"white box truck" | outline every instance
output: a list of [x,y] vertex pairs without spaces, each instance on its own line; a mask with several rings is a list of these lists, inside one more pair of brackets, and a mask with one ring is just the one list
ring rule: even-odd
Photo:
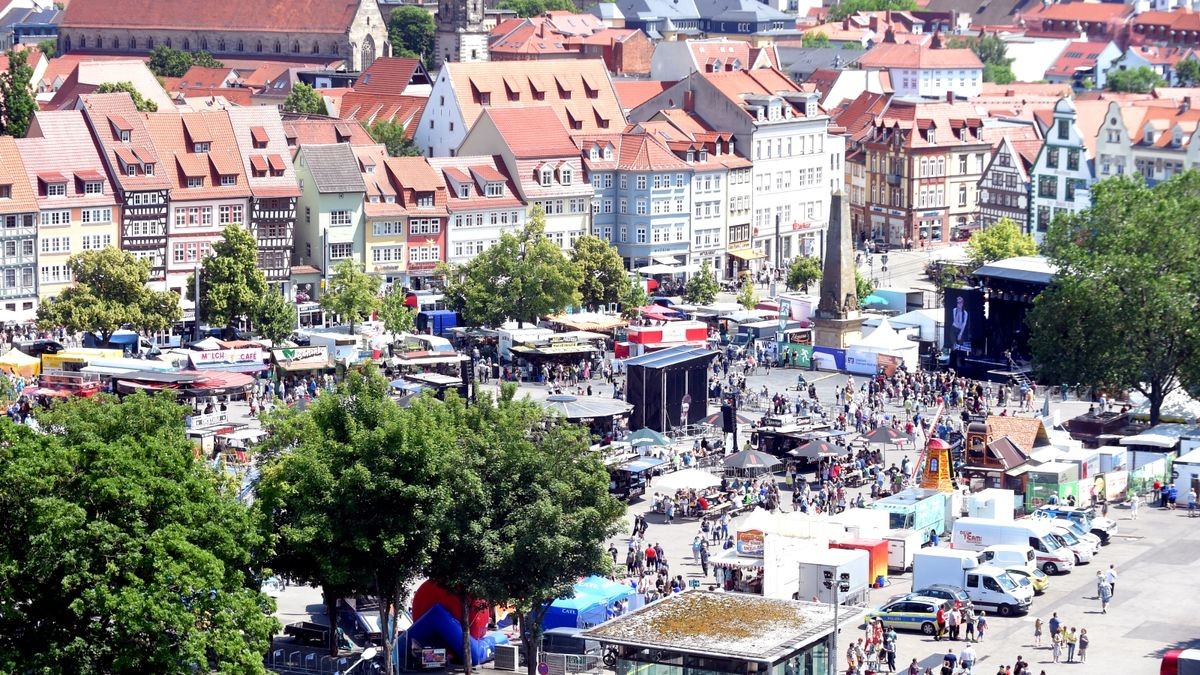
[[1075,566],[1075,555],[1055,533],[1050,523],[1027,519],[1007,522],[967,517],[954,522],[951,538],[951,548],[971,551],[979,551],[996,544],[1028,545],[1033,548],[1040,568],[1048,575],[1068,571]]
[[842,604],[852,604],[866,602],[869,584],[869,553],[864,550],[838,549],[828,549],[813,551],[801,552],[799,562],[799,586],[796,599],[830,604],[835,597],[833,591],[824,586],[827,579],[837,584],[843,574],[849,574],[849,591],[836,595]]
[[1002,616],[1010,616],[1028,611],[1032,601],[1033,592],[1029,587],[1022,588],[1004,569],[979,562],[980,554],[972,551],[945,549],[925,549],[917,553],[914,558],[912,585],[915,591],[937,584],[956,586],[963,589],[976,607],[994,612]]
[[885,532],[882,538],[888,542],[888,566],[890,570],[896,570],[902,572],[911,569],[915,553],[924,546],[926,539],[926,532],[910,529],[895,529]]
[[969,517],[986,518],[1002,521],[1010,521],[1014,519],[1016,501],[1014,491],[1006,489],[994,488],[988,488],[969,495],[965,498],[965,515]]

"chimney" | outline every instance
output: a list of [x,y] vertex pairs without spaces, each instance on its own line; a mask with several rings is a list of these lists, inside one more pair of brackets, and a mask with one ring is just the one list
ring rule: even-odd
[[953,91],[949,90],[946,94],[946,102],[952,105],[955,101],[955,95]]
[[682,109],[689,112],[692,111],[694,104],[694,92],[690,90],[683,91],[683,100]]

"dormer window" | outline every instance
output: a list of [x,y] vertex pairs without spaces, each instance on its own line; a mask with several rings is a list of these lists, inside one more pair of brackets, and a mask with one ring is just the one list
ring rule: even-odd
[[708,152],[706,148],[701,148],[699,152],[699,161],[704,162],[708,161]]
[[603,152],[603,156],[604,160],[609,161],[613,160],[613,147],[610,145],[606,145]]
[[434,206],[434,197],[432,192],[421,192],[417,193],[416,202],[416,207],[431,208]]
[[572,172],[571,167],[567,166],[560,167],[559,174],[560,182],[564,185],[570,185],[572,182]]
[[490,182],[486,184],[485,193],[487,197],[498,197],[502,196],[502,183],[496,182]]
[[199,142],[193,144],[193,153],[206,153],[210,151],[211,144],[207,142]]
[[928,142],[932,144],[936,144],[936,131],[932,128],[927,131],[928,138]]
[[544,187],[548,187],[552,185],[553,175],[552,169],[548,167],[543,167],[540,172],[540,185]]
[[125,170],[126,176],[132,177],[137,175],[137,166],[134,164],[128,164],[125,166]]
[[121,130],[119,133],[119,137],[122,142],[130,142],[130,131],[126,130]]
[[52,197],[59,197],[66,196],[66,182],[59,183],[57,182],[47,184],[46,191],[47,196]]
[[599,149],[594,145],[589,152],[589,159],[595,161],[599,159]]
[[202,177],[188,177],[186,184],[187,188],[199,188],[203,187],[204,182]]
[[693,149],[689,149],[686,154],[686,161],[690,163],[695,161],[695,154]]
[[394,195],[386,195],[384,198],[384,202],[390,204],[394,204],[396,199]]
[[458,194],[459,198],[465,199],[470,196],[469,191],[469,186],[466,184],[462,184],[458,186]]
[[143,165],[145,175],[150,176],[154,175],[154,164],[148,163]]
[[0,199],[12,199],[12,185],[8,184],[0,185]]
[[967,129],[965,128],[961,128],[963,129],[960,129],[959,137],[960,141],[964,141],[964,143],[967,139]]
[[88,181],[84,183],[84,194],[92,195],[93,194],[103,194],[103,183],[100,181]]
[[237,182],[237,179],[236,175],[222,175],[220,178],[220,185],[225,187],[236,186]]

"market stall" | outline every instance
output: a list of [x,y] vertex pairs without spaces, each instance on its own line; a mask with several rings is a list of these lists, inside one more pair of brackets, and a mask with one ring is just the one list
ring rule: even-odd
[[880,320],[879,326],[857,343],[846,349],[846,370],[852,373],[871,375],[879,374],[881,368],[890,374],[902,365],[911,371],[916,369],[919,363],[919,345],[896,331],[887,318]]
[[25,378],[30,378],[38,374],[41,370],[41,360],[16,349],[12,349],[0,357],[0,370],[11,376],[19,376]]

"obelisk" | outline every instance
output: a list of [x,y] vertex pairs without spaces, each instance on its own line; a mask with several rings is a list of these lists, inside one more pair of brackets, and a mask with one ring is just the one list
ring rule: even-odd
[[814,316],[814,344],[818,346],[843,349],[860,340],[862,319],[859,313],[859,301],[856,290],[854,260],[848,202],[841,190],[832,193],[825,257],[820,288],[821,294],[817,310]]

